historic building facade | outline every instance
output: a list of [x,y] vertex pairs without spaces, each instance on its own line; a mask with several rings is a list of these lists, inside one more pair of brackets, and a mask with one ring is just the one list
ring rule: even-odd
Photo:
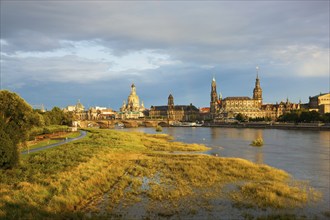
[[111,119],[115,118],[117,114],[118,113],[109,108],[96,106],[94,107],[90,107],[87,111],[85,108],[79,99],[76,105],[68,106],[63,110],[66,112],[73,112],[74,115],[76,120],[94,120]]
[[196,120],[199,116],[199,110],[193,105],[192,104],[188,105],[174,105],[174,99],[172,95],[170,94],[168,98],[168,104],[163,106],[151,106],[149,113],[149,117],[152,118],[161,118],[170,120],[175,121],[196,121]]
[[70,105],[63,109],[64,112],[73,112],[76,118],[76,119],[81,120],[86,119],[85,107],[83,105],[80,101],[79,99],[76,105]]
[[330,93],[319,93],[321,94],[311,97],[309,97],[309,104],[308,106],[310,111],[314,110],[321,113],[321,114],[330,113]]
[[136,93],[136,88],[134,84],[132,84],[131,87],[131,91],[127,99],[127,104],[125,100],[124,99],[122,107],[120,108],[119,117],[122,119],[137,119],[143,117],[144,117],[144,113],[145,109],[143,102],[143,100],[140,106],[139,97]]
[[246,96],[232,97],[227,97],[222,99],[221,95],[217,96],[216,89],[216,82],[214,77],[211,84],[211,91],[210,114],[210,118],[234,118],[237,114],[241,114],[248,118],[268,118],[273,120],[277,118],[283,114],[292,110],[296,110],[300,109],[300,104],[291,103],[288,99],[284,102],[273,104],[263,104],[262,91],[258,72],[259,68],[257,66],[257,78],[256,76],[255,86],[253,90],[253,94],[252,98]]

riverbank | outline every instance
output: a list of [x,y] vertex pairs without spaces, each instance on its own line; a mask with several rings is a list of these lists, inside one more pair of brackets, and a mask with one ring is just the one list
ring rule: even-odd
[[265,165],[258,165],[243,159],[215,157],[206,155],[178,154],[171,153],[176,151],[195,152],[209,150],[205,145],[170,142],[171,137],[164,135],[158,135],[97,129],[90,130],[87,137],[81,140],[24,157],[20,166],[13,170],[0,170],[0,218],[15,219],[89,218],[155,219],[181,218],[198,219],[207,216],[211,218],[231,218],[240,219],[257,217],[264,218],[274,216],[299,216],[304,215],[303,208],[321,196],[306,184],[292,179],[288,173]]
[[84,138],[87,134],[87,132],[83,130],[81,130],[76,132],[70,133],[66,133],[62,135],[59,135],[62,137],[57,137],[55,140],[46,138],[46,140],[43,140],[31,146],[26,150],[21,151],[22,156],[23,155],[26,155],[44,150],[62,145],[74,141]]
[[255,128],[274,129],[295,130],[306,130],[325,131],[330,131],[330,125],[326,125],[315,123],[301,123],[297,124],[293,123],[274,123],[260,122],[252,123],[254,122],[250,123],[207,123],[203,124],[203,127],[214,127],[235,128]]
[[73,139],[79,137],[81,134],[82,133],[78,131],[72,132],[66,132],[62,131],[60,132],[55,132],[50,134],[44,135],[37,135],[34,140],[28,141],[23,145],[20,148],[21,152],[27,152],[33,149],[40,148],[45,146],[62,142],[68,139]]

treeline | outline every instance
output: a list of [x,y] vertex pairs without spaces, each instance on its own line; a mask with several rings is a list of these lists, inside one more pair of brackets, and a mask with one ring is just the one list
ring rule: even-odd
[[295,110],[297,111],[292,111],[288,113],[286,113],[279,117],[278,121],[283,122],[287,122],[304,123],[319,122],[330,123],[330,113],[322,114],[321,114],[318,112],[314,111],[300,110]]
[[[279,122],[287,122],[302,123],[321,122],[326,123],[330,123],[330,113],[322,114],[318,112],[314,111],[302,110],[295,110],[290,112],[289,112],[282,115],[276,120]],[[260,122],[271,121],[271,118],[265,117],[267,118],[261,117],[253,118],[249,118],[244,115],[240,113],[236,115],[235,119],[241,122],[249,122],[247,121],[254,122]]]
[[51,125],[70,125],[74,119],[72,114],[63,112],[60,108],[54,107],[51,111],[43,112],[39,110],[33,110],[31,106],[26,101],[16,94],[2,89],[0,92],[0,168],[11,168],[19,163],[19,144],[23,143],[38,132],[48,132],[47,128]]
[[41,110],[33,110],[35,115],[39,118],[37,120],[39,124],[38,126],[40,127],[40,126],[59,125],[71,125],[74,118],[74,114],[73,116],[72,112],[65,112],[59,108],[58,107],[54,107],[51,111],[42,112]]
[[44,134],[48,134],[65,131],[67,130],[68,126],[71,126],[74,119],[74,115],[70,112],[65,112],[59,108],[58,107],[54,107],[51,111],[42,112],[41,110],[33,110],[33,114],[32,114],[35,119],[35,122],[33,127],[29,132],[29,140],[33,140],[36,136]]

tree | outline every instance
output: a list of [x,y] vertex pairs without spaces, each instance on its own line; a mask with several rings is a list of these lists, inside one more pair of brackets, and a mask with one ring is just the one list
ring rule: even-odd
[[326,116],[324,116],[325,118],[323,119],[319,113],[315,111],[297,110],[296,111],[292,111],[288,113],[286,113],[281,116],[280,115],[279,121],[288,122],[297,122],[295,123],[301,122],[305,122],[307,123],[314,122],[322,120],[326,120]]
[[330,123],[330,113],[325,113],[325,114],[321,116],[321,121],[325,123]]
[[237,120],[240,122],[242,122],[246,121],[246,118],[243,114],[239,113],[238,113],[235,118]]
[[0,117],[0,168],[6,168],[13,167],[18,161],[18,153],[16,153],[17,149],[15,149],[15,146],[9,135],[5,132],[5,125],[4,121],[2,117]]
[[320,120],[320,114],[318,112],[314,111],[305,111],[307,112],[302,112],[300,116],[300,121],[303,122],[315,122]]
[[0,126],[1,130],[0,135],[0,167],[5,168],[10,168],[16,165],[19,161],[19,153],[18,144],[26,141],[28,137],[28,133],[34,124],[39,123],[38,119],[32,109],[30,105],[24,100],[16,94],[5,90],[0,90]]
[[74,117],[72,113],[68,112],[69,113],[66,113],[58,107],[54,107],[52,110],[47,112],[43,115],[44,117],[45,124],[48,125],[48,123],[52,125],[71,125]]

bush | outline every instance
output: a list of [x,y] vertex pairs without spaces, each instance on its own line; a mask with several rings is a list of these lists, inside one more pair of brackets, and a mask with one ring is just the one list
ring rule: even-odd
[[44,128],[43,129],[43,134],[51,134],[52,133],[50,129],[46,127]]
[[162,132],[162,127],[158,125],[155,130],[157,131],[155,132]]
[[253,146],[259,147],[263,146],[264,142],[262,138],[258,138],[254,140],[253,140],[251,144]]

